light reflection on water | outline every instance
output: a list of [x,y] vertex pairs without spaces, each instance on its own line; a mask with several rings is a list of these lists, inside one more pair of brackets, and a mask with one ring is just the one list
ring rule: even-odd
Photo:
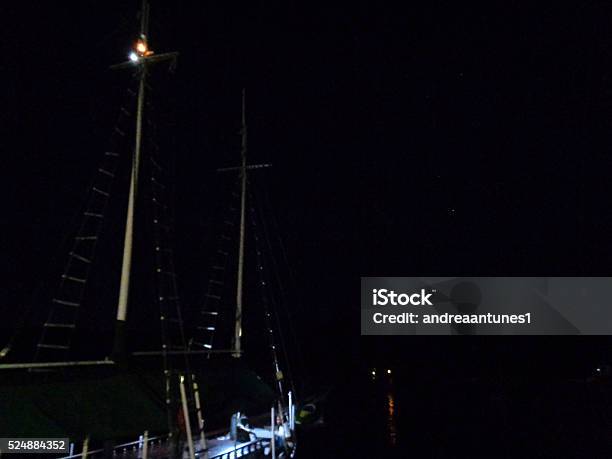
[[393,394],[390,390],[387,395],[387,410],[388,414],[387,419],[387,435],[390,446],[396,446],[397,440],[397,435],[395,413],[395,399]]
[[397,410],[393,379],[391,369],[379,371],[375,368],[368,369],[368,378],[371,383],[370,389],[377,395],[372,399],[376,401],[373,406],[374,410],[377,414],[376,418],[379,420],[379,432],[381,435],[380,439],[384,438],[385,444],[389,447],[396,448],[398,440],[397,419]]

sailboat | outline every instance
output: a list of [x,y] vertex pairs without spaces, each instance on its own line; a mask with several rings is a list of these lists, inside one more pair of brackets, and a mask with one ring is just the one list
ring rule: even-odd
[[[26,413],[21,420],[17,415],[5,416],[7,424],[1,426],[6,436],[71,436],[70,457],[100,457],[113,451],[128,457],[262,457],[293,457],[296,451],[295,430],[295,388],[286,383],[275,338],[274,315],[266,295],[265,258],[259,245],[253,249],[259,287],[263,295],[261,306],[274,389],[269,388],[243,364],[243,328],[245,275],[249,227],[258,221],[250,193],[248,176],[251,170],[265,168],[270,165],[249,165],[247,161],[246,91],[242,91],[241,149],[240,165],[219,171],[238,175],[239,189],[237,257],[231,347],[217,349],[219,317],[223,314],[222,292],[224,283],[211,276],[205,298],[209,301],[198,312],[194,327],[185,324],[185,311],[180,302],[174,265],[173,234],[163,157],[151,134],[154,130],[149,97],[152,73],[161,67],[174,68],[178,52],[157,53],[152,50],[149,29],[149,3],[142,0],[138,37],[126,61],[110,68],[131,73],[136,86],[135,91],[130,89],[111,141],[112,148],[105,152],[92,184],[61,275],[59,285],[50,299],[50,306],[31,362],[10,362],[16,341],[12,338],[0,352],[0,368],[6,375],[5,399],[0,398],[0,404],[5,413]],[[129,165],[127,199],[125,207],[119,282],[114,320],[112,347],[102,359],[71,359],[80,322],[91,315],[94,299],[88,290],[93,269],[101,255],[114,185],[120,178],[123,162]],[[128,310],[134,307],[134,270],[138,265],[138,217],[144,196],[150,200],[147,228],[151,237],[155,301],[158,305],[160,338],[156,349],[129,350]],[[233,381],[246,381],[241,395],[252,389],[248,403],[223,388]],[[211,272],[231,271],[230,252],[220,250],[223,261],[212,266]],[[212,431],[207,428],[207,419],[220,419],[226,416],[226,426]],[[146,327],[155,322],[148,317],[138,325]],[[97,305],[108,319],[109,306]],[[131,155],[124,159],[120,149],[131,149]],[[252,235],[256,243],[261,242],[255,229]],[[256,415],[246,418],[244,410]]]

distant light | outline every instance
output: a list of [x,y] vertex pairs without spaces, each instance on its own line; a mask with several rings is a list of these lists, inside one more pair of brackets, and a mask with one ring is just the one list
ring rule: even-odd
[[129,55],[129,57],[130,61],[134,62],[138,62],[139,58],[137,54],[135,52],[131,52]]
[[376,371],[374,370],[372,370],[371,374],[373,375],[371,376],[376,376]]
[[598,372],[601,372],[601,368],[597,367],[599,368],[596,368],[597,373]]
[[391,375],[390,374],[392,373],[391,369],[387,369],[387,374]]

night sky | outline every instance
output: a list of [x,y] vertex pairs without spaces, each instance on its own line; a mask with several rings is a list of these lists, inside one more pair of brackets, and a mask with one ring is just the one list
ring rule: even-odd
[[[175,74],[160,70],[154,96],[165,128],[160,142],[176,165],[177,262],[183,297],[192,305],[201,297],[211,241],[211,222],[223,194],[215,168],[235,164],[239,158],[240,90],[247,87],[250,161],[274,163],[265,178],[296,280],[295,310],[300,338],[312,360],[372,361],[384,353],[391,361],[402,362],[410,340],[358,340],[358,276],[411,275],[607,275],[612,261],[612,213],[607,202],[611,172],[612,84],[612,5],[596,1],[572,5],[561,2],[498,2],[486,4],[422,2],[401,7],[359,1],[346,6],[259,2],[152,2],[150,44],[155,51],[180,51]],[[13,2],[3,5],[2,49],[3,63],[2,149],[4,153],[1,310],[3,317],[17,317],[42,281],[53,278],[53,259],[105,147],[129,74],[108,71],[108,66],[124,60],[137,33],[137,1],[105,2],[84,1],[70,4]],[[608,358],[608,341],[567,338],[522,340],[518,349],[534,351],[538,359],[574,368],[584,364],[585,354],[593,361]],[[444,360],[448,347],[468,360],[477,353],[486,362],[517,350],[507,341],[476,339],[459,345],[446,339],[422,342],[424,368],[432,358]],[[12,320],[1,321],[4,334]]]

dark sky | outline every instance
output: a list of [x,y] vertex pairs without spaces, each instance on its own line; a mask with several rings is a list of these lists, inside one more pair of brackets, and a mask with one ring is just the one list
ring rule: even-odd
[[[178,266],[185,298],[195,302],[203,288],[211,212],[221,198],[215,168],[237,162],[241,87],[247,86],[250,158],[255,162],[272,162],[267,184],[297,280],[299,328],[304,337],[316,336],[317,348],[356,345],[358,276],[362,275],[602,275],[610,272],[612,216],[606,200],[612,163],[610,149],[612,33],[609,26],[612,7],[601,1],[580,4],[516,2],[444,5],[431,1],[395,7],[377,2],[353,2],[350,7],[260,2],[152,2],[151,47],[159,52],[177,50],[181,53],[175,75],[159,75],[154,97],[161,110],[164,129],[161,142],[176,163]],[[52,277],[52,260],[106,144],[129,75],[110,72],[107,67],[124,59],[137,33],[136,1],[12,3],[3,4],[3,134],[0,139],[4,156],[2,247],[2,311],[22,310],[42,280]]]

